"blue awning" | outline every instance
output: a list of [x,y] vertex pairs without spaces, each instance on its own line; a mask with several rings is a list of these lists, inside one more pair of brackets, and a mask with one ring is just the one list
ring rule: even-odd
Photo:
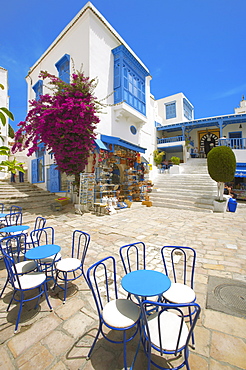
[[101,139],[103,143],[109,144],[118,145],[134,151],[141,153],[145,153],[146,149],[139,146],[131,143],[119,138],[119,137],[108,136],[106,135],[101,135]]
[[109,150],[105,145],[100,139],[95,139],[95,141],[94,139],[95,143],[99,149],[106,150],[108,151]]
[[246,177],[246,167],[242,168],[244,167],[238,167],[240,168],[236,168],[236,171],[234,176],[237,177]]

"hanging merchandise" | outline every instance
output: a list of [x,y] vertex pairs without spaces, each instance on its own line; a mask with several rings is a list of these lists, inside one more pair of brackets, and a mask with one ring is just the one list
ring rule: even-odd
[[79,203],[77,208],[80,210],[81,214],[85,212],[89,212],[93,210],[94,204],[94,193],[95,179],[95,175],[91,173],[81,173],[80,175],[79,196]]

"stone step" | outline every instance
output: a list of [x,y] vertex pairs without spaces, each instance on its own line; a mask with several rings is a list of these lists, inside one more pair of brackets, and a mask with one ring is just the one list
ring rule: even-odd
[[153,206],[170,208],[195,210],[199,212],[213,212],[213,200],[217,193],[217,186],[216,182],[212,180],[207,171],[207,160],[202,158],[200,162],[195,159],[187,161],[187,164],[181,164],[180,173],[178,174],[160,173],[156,177],[153,182],[154,184],[150,196]]

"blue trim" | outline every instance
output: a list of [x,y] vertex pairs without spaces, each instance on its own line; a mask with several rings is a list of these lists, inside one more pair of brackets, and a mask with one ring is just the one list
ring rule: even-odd
[[130,128],[131,133],[134,135],[138,134],[137,133],[137,128],[133,125],[131,125]]
[[146,149],[134,144],[128,142],[124,140],[117,137],[109,136],[105,135],[101,135],[101,140],[105,143],[107,144],[118,145],[134,151],[141,153],[145,153]]
[[116,104],[120,103],[124,101],[125,102],[138,111],[146,116],[145,82],[145,78],[150,74],[122,44],[116,48],[112,50],[114,57],[114,103]]
[[109,150],[105,145],[100,139],[96,139],[94,140],[97,147],[98,148],[103,150],[107,150],[108,151]]
[[66,54],[65,54],[55,65],[57,69],[59,74],[59,78],[62,80],[67,83],[70,83],[70,55]]
[[167,103],[165,104],[166,112],[166,119],[168,119],[175,118],[176,116],[176,101],[174,102]]
[[39,100],[41,95],[43,95],[43,80],[38,80],[37,83],[31,88],[34,90],[35,94],[35,100],[37,101]]

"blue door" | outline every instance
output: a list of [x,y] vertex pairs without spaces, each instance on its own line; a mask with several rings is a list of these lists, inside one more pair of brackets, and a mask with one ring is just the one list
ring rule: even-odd
[[51,164],[47,172],[47,190],[53,193],[55,192],[59,192],[60,190],[60,174],[59,170],[56,169],[57,165],[55,164]]

